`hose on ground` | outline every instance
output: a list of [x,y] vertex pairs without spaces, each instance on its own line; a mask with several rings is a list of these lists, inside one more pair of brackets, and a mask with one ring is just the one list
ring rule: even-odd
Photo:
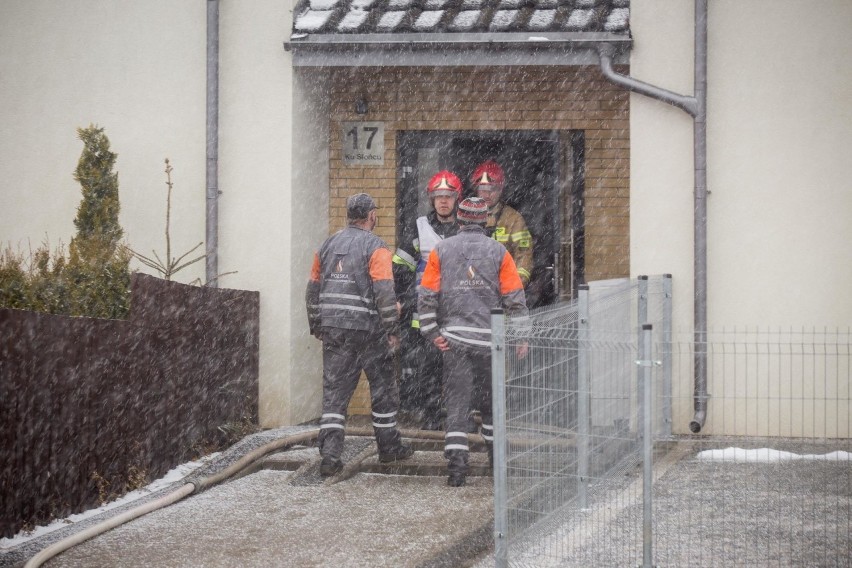
[[162,497],[113,517],[59,541],[41,551],[30,559],[23,568],[38,568],[45,562],[64,551],[83,542],[146,514],[173,504],[190,495],[198,493],[215,485],[238,473],[267,454],[282,448],[312,441],[318,436],[319,429],[305,432],[278,439],[257,448],[216,474],[202,478],[189,478],[183,486]]

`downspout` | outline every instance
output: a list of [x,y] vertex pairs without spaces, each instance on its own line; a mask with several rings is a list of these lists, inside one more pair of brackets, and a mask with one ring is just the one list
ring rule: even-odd
[[205,258],[206,274],[206,286],[217,288],[218,266],[218,135],[219,87],[219,0],[207,0],[207,68],[206,91],[206,254]]
[[694,15],[695,26],[694,41],[694,85],[695,95],[691,97],[681,95],[615,72],[612,65],[612,59],[617,50],[612,44],[601,44],[598,49],[601,69],[607,79],[629,90],[670,104],[690,114],[694,120],[694,406],[695,414],[688,427],[694,433],[700,432],[706,420],[707,406],[707,282],[706,259],[707,248],[706,227],[707,218],[706,197],[707,192],[706,175],[706,104],[707,80],[707,0],[695,0]]

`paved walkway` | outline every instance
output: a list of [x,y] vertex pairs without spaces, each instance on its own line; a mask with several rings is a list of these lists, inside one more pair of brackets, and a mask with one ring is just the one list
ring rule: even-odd
[[[48,567],[232,567],[330,567],[351,566],[377,567],[462,566],[472,563],[491,546],[493,527],[493,488],[491,476],[472,476],[464,488],[451,488],[446,485],[445,461],[440,450],[442,435],[433,440],[413,440],[418,453],[399,464],[380,464],[376,459],[373,438],[349,436],[343,460],[351,465],[335,478],[323,479],[318,475],[318,450],[300,447],[268,456],[246,474],[139,518],[67,550],[44,564]],[[51,542],[44,540],[12,555],[0,555],[0,566],[17,566]],[[223,461],[233,461],[267,439],[270,434],[230,453]],[[484,454],[473,455],[473,474],[487,473]]]

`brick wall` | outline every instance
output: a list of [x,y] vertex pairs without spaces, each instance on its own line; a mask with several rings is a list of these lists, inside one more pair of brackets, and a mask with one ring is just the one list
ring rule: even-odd
[[[345,226],[345,197],[360,191],[367,191],[378,200],[380,220],[375,232],[394,248],[396,244],[396,144],[398,131],[419,130],[584,130],[586,145],[586,172],[585,199],[586,247],[585,272],[587,281],[629,276],[629,97],[627,92],[606,81],[596,67],[446,67],[426,68],[386,67],[382,68],[343,68],[332,71],[330,132],[330,227],[333,232]],[[344,165],[342,161],[342,121],[365,121],[385,122],[385,165],[365,167]],[[361,384],[349,410],[369,408],[367,385]],[[369,115],[354,114],[355,100],[363,94],[369,102]]]

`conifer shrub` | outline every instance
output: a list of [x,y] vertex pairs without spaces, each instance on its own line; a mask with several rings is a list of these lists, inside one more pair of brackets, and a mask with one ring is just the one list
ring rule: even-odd
[[118,219],[120,209],[118,175],[113,170],[117,155],[110,150],[110,143],[103,129],[93,126],[78,129],[78,136],[84,146],[73,178],[81,184],[82,198],[74,222],[77,232],[71,241],[67,260],[61,247],[52,254],[46,243],[27,258],[8,249],[0,257],[0,307],[26,309],[58,314],[116,319],[125,318],[129,310],[130,262],[131,254],[121,243],[123,232]]

